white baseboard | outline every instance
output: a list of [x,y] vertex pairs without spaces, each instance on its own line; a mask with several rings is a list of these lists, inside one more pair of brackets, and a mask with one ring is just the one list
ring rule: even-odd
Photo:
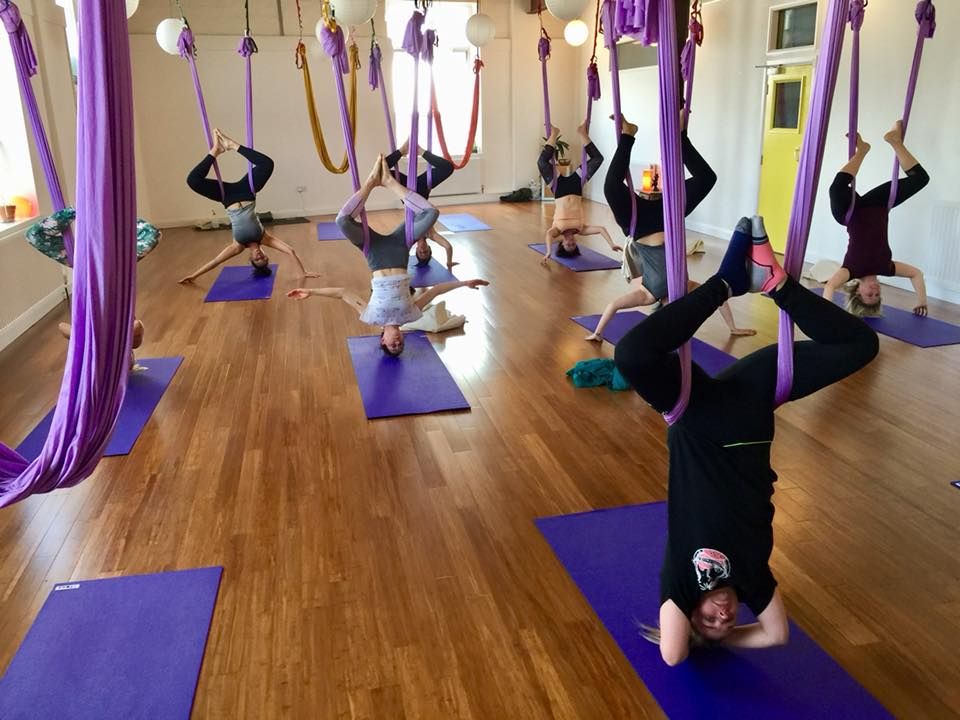
[[0,329],[0,351],[7,347],[37,322],[66,299],[64,288],[59,287],[37,302],[6,326]]

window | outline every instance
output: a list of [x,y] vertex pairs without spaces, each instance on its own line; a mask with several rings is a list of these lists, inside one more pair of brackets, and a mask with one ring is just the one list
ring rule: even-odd
[[[433,4],[428,13],[424,29],[431,28],[437,31],[439,43],[434,56],[434,75],[439,109],[442,114],[445,137],[449,151],[454,154],[463,152],[468,137],[473,96],[475,48],[467,41],[465,34],[466,21],[476,12],[476,3],[452,1]],[[386,9],[387,32],[394,51],[391,75],[395,132],[399,144],[409,135],[412,107],[413,83],[413,60],[402,48],[404,32],[413,7],[407,0],[387,0]],[[429,68],[426,63],[421,63],[419,82],[420,146],[426,147],[426,128],[430,104],[429,81]],[[481,147],[481,124],[479,120],[475,141],[475,151]],[[439,153],[438,144],[434,135],[434,150]]]
[[[15,68],[9,43],[3,41],[0,45],[0,97],[4,98],[4,108],[0,115],[0,205],[6,206],[17,205],[16,220],[25,220],[35,215],[37,205],[27,133]],[[6,224],[0,218],[0,232]]]
[[773,129],[786,129],[797,130],[799,126],[800,107],[802,94],[802,80],[789,80],[791,81],[776,82],[774,90]]
[[616,44],[617,56],[620,70],[625,70],[644,67],[658,67],[658,47],[654,44],[649,46],[645,46],[638,42],[624,42]]
[[813,46],[815,41],[817,10],[817,2],[784,8],[774,11],[774,41],[772,49],[779,50]]
[[78,62],[79,46],[77,24],[73,0],[56,0],[56,4],[63,8],[65,17],[65,24],[68,53],[70,60],[72,78],[75,86],[77,84],[78,72]]

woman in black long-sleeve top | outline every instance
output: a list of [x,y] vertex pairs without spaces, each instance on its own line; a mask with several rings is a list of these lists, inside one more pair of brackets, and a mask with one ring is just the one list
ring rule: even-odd
[[[195,192],[224,206],[230,219],[233,241],[213,259],[179,281],[189,283],[222,263],[246,250],[250,251],[250,261],[255,275],[267,275],[271,274],[269,257],[263,251],[262,246],[274,248],[291,256],[297,264],[302,277],[318,277],[316,273],[307,272],[294,249],[287,244],[265,231],[256,213],[256,195],[266,184],[273,172],[274,162],[268,156],[242,145],[222,134],[219,129],[214,129],[214,144],[210,151],[188,175],[187,184]],[[207,177],[217,157],[227,151],[236,151],[252,164],[251,172],[238,181],[221,183]]]
[[560,131],[554,125],[538,160],[538,168],[545,183],[552,186],[556,178],[554,191],[555,205],[553,221],[545,236],[545,253],[541,263],[546,265],[553,252],[553,243],[559,239],[556,252],[558,257],[573,257],[581,254],[576,239],[578,235],[601,235],[613,251],[620,251],[621,247],[615,244],[604,226],[590,226],[583,223],[582,194],[583,186],[601,166],[604,158],[588,135],[585,122],[576,129],[588,158],[586,168],[573,171],[555,177],[555,166],[554,162]]

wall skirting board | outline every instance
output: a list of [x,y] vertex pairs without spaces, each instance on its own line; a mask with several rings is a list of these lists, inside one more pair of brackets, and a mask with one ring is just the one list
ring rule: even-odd
[[58,287],[26,310],[11,322],[0,329],[0,352],[8,346],[67,298],[65,287]]

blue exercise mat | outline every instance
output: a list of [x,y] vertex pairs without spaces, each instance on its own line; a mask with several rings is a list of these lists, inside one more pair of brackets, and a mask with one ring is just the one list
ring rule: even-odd
[[[618,259],[602,254],[584,246],[580,246],[580,254],[572,257],[560,257],[555,254],[549,259],[575,272],[580,272],[602,270],[612,270],[621,268],[622,262]],[[546,253],[545,243],[532,243],[527,246],[542,256]]]
[[452,213],[454,214],[442,213],[438,222],[450,231],[454,232],[489,231],[491,227],[468,213]]
[[322,241],[337,240],[342,240],[346,239],[336,222],[330,221],[322,221],[317,223],[317,230],[318,240]]
[[223,568],[213,567],[152,574],[55,584],[0,682],[0,717],[4,720],[73,720],[142,719],[189,720]]
[[410,286],[414,288],[429,287],[446,282],[456,281],[458,279],[443,264],[432,258],[427,266],[423,267],[417,265],[417,258],[412,254],[408,263],[408,272],[410,275]]
[[251,266],[230,266],[224,267],[206,296],[204,302],[221,302],[268,299],[272,296],[278,265],[270,264],[272,272],[269,276],[258,276],[253,274]]
[[673,669],[662,661],[658,647],[642,638],[636,623],[656,625],[659,613],[659,576],[667,532],[666,502],[537,519],[536,524],[559,559],[666,715],[673,720],[814,720],[870,720],[893,717],[835,661],[797,626],[791,623],[791,638],[786,646],[761,650],[701,649],[692,651],[689,659]]

